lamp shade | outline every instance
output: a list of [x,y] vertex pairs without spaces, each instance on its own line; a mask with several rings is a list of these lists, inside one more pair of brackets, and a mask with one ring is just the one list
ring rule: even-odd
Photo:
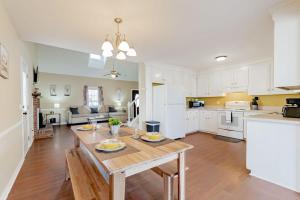
[[130,48],[126,40],[124,40],[119,44],[118,48],[119,50],[127,52]]
[[120,60],[125,60],[126,58],[126,56],[124,52],[121,51],[120,50],[116,56],[117,59]]
[[137,55],[135,49],[134,48],[130,48],[127,52],[127,56],[129,56],[133,57]]
[[113,53],[111,51],[107,51],[105,49],[102,53],[102,56],[105,57],[109,57],[113,56]]
[[104,51],[112,51],[113,49],[113,47],[110,41],[106,40],[102,45],[101,49]]
[[54,108],[58,108],[56,109],[60,108],[60,104],[58,103],[54,103]]

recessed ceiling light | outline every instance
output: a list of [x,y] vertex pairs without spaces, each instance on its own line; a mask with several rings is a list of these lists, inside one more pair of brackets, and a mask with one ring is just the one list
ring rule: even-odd
[[227,58],[227,56],[219,56],[215,57],[215,59],[217,62],[221,62],[226,60]]

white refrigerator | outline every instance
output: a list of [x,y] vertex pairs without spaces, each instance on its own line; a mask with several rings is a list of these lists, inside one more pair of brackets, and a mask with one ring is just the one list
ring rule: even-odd
[[183,91],[183,88],[179,87],[175,87],[162,85],[153,86],[153,95],[152,117],[154,121],[160,121],[160,132],[167,137],[173,139],[181,138],[185,137],[185,99]]

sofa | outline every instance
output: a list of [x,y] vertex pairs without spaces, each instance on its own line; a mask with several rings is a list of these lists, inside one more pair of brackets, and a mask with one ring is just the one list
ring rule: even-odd
[[[67,123],[71,125],[73,124],[88,123],[88,118],[95,117],[96,117],[98,121],[108,121],[109,115],[109,114],[106,108],[104,108],[106,107],[98,109],[98,113],[92,113],[90,108],[87,106],[71,106],[67,111]],[[75,110],[76,111],[77,109],[78,113],[73,111]],[[73,112],[73,113],[71,112],[72,110]]]
[[[67,111],[66,115],[67,117],[67,123],[70,125],[75,124],[88,123],[88,118],[95,117],[96,117],[98,122],[99,121],[106,122],[111,117],[120,119],[123,123],[127,123],[127,113],[122,111],[118,111],[113,108],[113,106],[103,106],[97,109],[98,113],[92,113],[90,108],[87,106],[71,106]],[[71,110],[74,111],[73,107],[74,109],[78,111],[78,114],[72,113]]]

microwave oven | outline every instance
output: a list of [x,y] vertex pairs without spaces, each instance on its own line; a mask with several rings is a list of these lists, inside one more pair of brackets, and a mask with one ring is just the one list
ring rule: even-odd
[[195,108],[204,107],[205,104],[204,101],[189,101],[189,108]]

